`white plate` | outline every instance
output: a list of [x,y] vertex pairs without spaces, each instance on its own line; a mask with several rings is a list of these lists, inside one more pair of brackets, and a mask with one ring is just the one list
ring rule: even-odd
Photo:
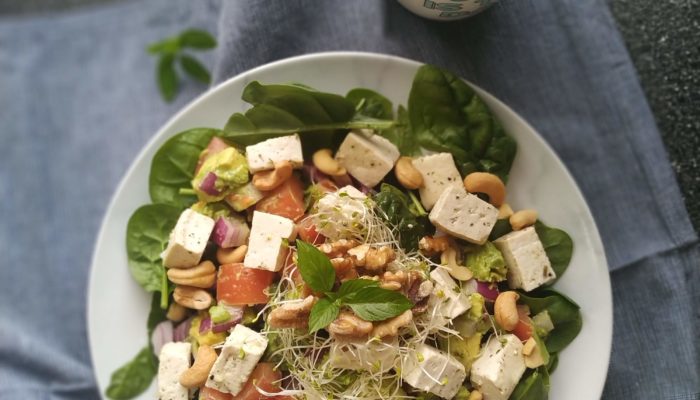
[[[368,53],[335,52],[308,55],[275,62],[238,75],[204,94],[171,119],[142,150],[117,189],[104,219],[93,256],[88,299],[88,330],[93,364],[101,392],[107,387],[112,372],[135,355],[147,342],[145,325],[149,308],[149,297],[129,275],[125,246],[125,232],[128,219],[137,207],[150,202],[148,194],[148,178],[151,160],[158,147],[167,139],[178,132],[195,127],[223,127],[231,113],[245,109],[246,105],[240,98],[244,86],[255,79],[266,83],[300,82],[324,91],[342,94],[355,87],[365,87],[377,90],[397,104],[406,104],[413,77],[420,63],[397,57]],[[572,298],[581,306],[584,327],[574,342],[561,353],[558,367],[552,377],[551,399],[598,399],[602,392],[608,366],[612,335],[612,301],[607,265],[601,240],[591,214],[574,180],[552,150],[524,120],[493,96],[479,89],[481,95],[509,132],[519,143],[508,186],[508,200],[514,209],[529,207],[539,209],[542,221],[565,230],[574,238],[575,250],[570,266],[555,287]],[[153,400],[155,391],[153,387],[139,398]]]

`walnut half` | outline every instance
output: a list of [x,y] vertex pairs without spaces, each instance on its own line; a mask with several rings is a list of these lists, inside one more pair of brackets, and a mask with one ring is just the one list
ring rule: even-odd
[[310,295],[303,299],[286,303],[285,303],[271,311],[268,321],[269,325],[274,328],[303,328],[307,327],[310,313],[312,308],[317,300],[316,297]]

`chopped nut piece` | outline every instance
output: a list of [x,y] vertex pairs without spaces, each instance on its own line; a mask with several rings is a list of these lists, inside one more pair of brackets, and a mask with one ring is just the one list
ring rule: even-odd
[[331,258],[341,257],[347,254],[349,250],[355,248],[360,244],[356,241],[351,239],[341,239],[331,243],[325,243],[318,246],[319,250]]
[[373,324],[360,318],[351,312],[344,311],[340,313],[337,319],[332,322],[331,323],[328,328],[329,333],[336,339],[347,339],[367,337],[373,330]]
[[317,299],[313,296],[308,296],[302,300],[285,303],[273,310],[270,314],[268,322],[271,327],[278,328],[304,328],[308,326],[308,321],[311,310]]
[[408,310],[398,316],[382,322],[375,326],[372,332],[372,336],[382,338],[389,337],[393,337],[397,336],[400,328],[407,326],[412,322],[413,318],[413,314],[411,310]]
[[334,258],[330,260],[335,270],[337,279],[342,282],[350,279],[354,279],[358,277],[358,274],[355,268],[355,264],[353,258]]
[[440,254],[446,250],[450,245],[450,240],[448,236],[442,236],[436,237],[426,236],[421,238],[419,242],[419,249],[427,256],[432,256]]

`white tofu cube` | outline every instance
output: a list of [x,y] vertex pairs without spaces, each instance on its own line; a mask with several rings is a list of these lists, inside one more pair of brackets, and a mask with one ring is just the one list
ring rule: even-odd
[[335,368],[353,370],[366,370],[372,372],[385,372],[397,366],[398,364],[398,338],[394,338],[394,342],[386,343],[380,340],[376,340],[357,342],[334,341],[329,354],[331,365]]
[[191,347],[191,343],[177,342],[172,342],[164,345],[161,350],[159,357],[158,378],[158,399],[163,400],[188,400],[190,391],[179,383],[180,376],[190,367]]
[[447,399],[453,398],[458,391],[466,377],[466,372],[464,366],[456,359],[450,355],[426,344],[422,344],[413,352],[408,355],[404,361],[403,372],[403,378],[404,382],[419,390],[432,393],[440,397]]
[[350,174],[364,185],[370,187],[376,186],[393,168],[394,164],[400,155],[398,149],[390,142],[381,136],[362,131],[353,131],[349,133],[341,144],[335,156],[336,159]]
[[226,340],[220,354],[212,367],[207,380],[206,386],[225,393],[229,393],[235,396],[239,393],[247,381],[250,375],[265,351],[268,341],[263,335],[248,328],[238,323]]
[[248,249],[244,261],[244,266],[248,268],[253,268],[271,271],[279,271],[282,267],[287,254],[287,248],[290,240],[293,240],[296,236],[296,227],[293,221],[287,218],[262,212],[256,211],[253,213],[252,225],[249,238]]
[[421,202],[427,210],[431,210],[439,198],[446,188],[451,187],[459,188],[463,186],[462,178],[456,167],[452,154],[448,153],[439,153],[417,158],[413,160],[413,165],[422,174],[424,185],[419,190]]
[[520,288],[526,291],[530,291],[555,279],[556,275],[553,269],[543,246],[533,226],[524,229],[507,234],[499,238],[492,243],[500,250],[504,257],[508,270],[507,274],[508,284],[511,289]]
[[352,186],[346,186],[334,192],[328,193],[321,198],[316,204],[313,220],[318,232],[332,241],[344,238],[350,238],[354,236],[352,233],[358,231],[358,228],[364,228],[366,224],[362,223],[366,216],[367,210],[365,203],[367,196]]
[[429,214],[429,220],[438,228],[454,236],[479,245],[485,243],[498,218],[498,209],[492,205],[480,199],[476,195],[470,194],[461,186],[455,187],[451,186],[446,188]]
[[246,147],[246,156],[249,170],[252,174],[261,171],[274,169],[274,164],[284,161],[289,161],[293,164],[294,168],[301,168],[304,162],[301,142],[298,134],[285,136],[269,139],[259,143],[252,145]]
[[161,255],[165,267],[170,268],[187,268],[197,266],[200,261],[216,222],[211,218],[187,208],[180,216],[173,231],[170,234],[168,245]]
[[443,326],[447,324],[452,320],[467,311],[471,308],[471,302],[468,296],[463,293],[460,286],[453,279],[445,268],[437,268],[430,273],[430,277],[434,284],[433,292],[428,301],[428,305],[431,309],[436,308],[434,313],[427,313],[433,318],[439,318],[440,320],[435,321],[437,326]]
[[482,350],[480,357],[472,364],[470,378],[473,385],[480,390],[484,398],[488,400],[507,400],[524,373],[526,367],[522,353],[523,344],[515,335],[505,334],[497,338],[493,336]]

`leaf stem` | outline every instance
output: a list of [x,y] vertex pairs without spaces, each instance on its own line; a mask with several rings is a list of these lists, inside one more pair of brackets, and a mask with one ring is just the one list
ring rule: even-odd
[[167,273],[165,266],[162,266],[163,270],[161,282],[161,298],[160,305],[161,309],[167,309],[168,307],[168,303],[169,297]]
[[196,195],[196,191],[194,189],[190,188],[180,188],[177,192],[181,195]]

